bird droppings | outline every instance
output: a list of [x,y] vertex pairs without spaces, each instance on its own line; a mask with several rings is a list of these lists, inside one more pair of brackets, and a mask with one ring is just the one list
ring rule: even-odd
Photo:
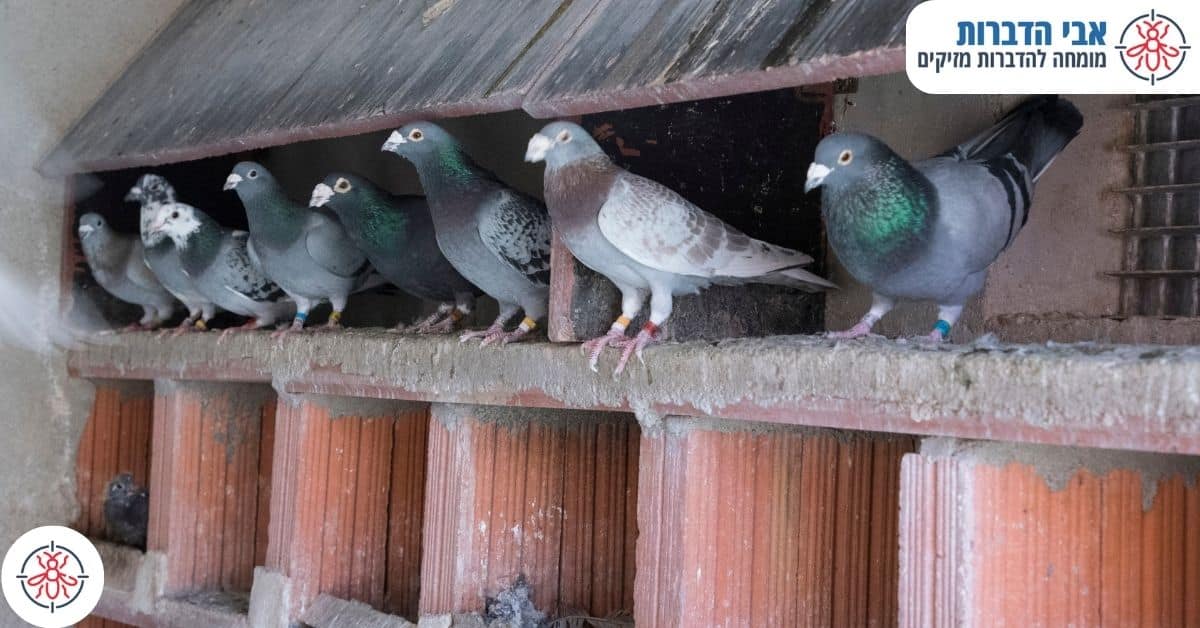
[[1151,510],[1160,483],[1176,475],[1180,475],[1191,489],[1200,475],[1200,456],[1170,455],[1114,450],[1077,448],[989,441],[972,441],[949,438],[929,438],[922,441],[919,454],[932,458],[952,458],[960,463],[979,464],[996,467],[1018,464],[1032,468],[1053,492],[1058,492],[1067,488],[1071,480],[1078,472],[1086,471],[1099,478],[1117,470],[1127,470],[1139,473],[1142,479],[1142,504],[1144,513]]
[[539,628],[546,619],[546,614],[535,607],[532,600],[533,592],[532,587],[524,575],[520,574],[511,586],[486,599],[484,618],[489,628]]
[[[668,344],[646,350],[647,360],[619,379],[593,374],[577,346],[534,342],[484,349],[446,337],[397,337],[379,330],[355,329],[335,334],[307,334],[276,341],[261,332],[234,334],[219,345],[213,333],[158,340],[149,334],[119,334],[113,343],[72,353],[71,366],[82,376],[130,378],[212,378],[248,381],[274,381],[288,389],[356,396],[385,396],[464,403],[635,411],[645,419],[674,413],[895,432],[927,433],[1095,446],[1099,444],[1200,454],[1200,348],[1083,344],[1010,345],[986,340],[974,345],[932,345],[871,338],[840,342],[818,336],[791,336]],[[604,356],[611,369],[615,356]]]

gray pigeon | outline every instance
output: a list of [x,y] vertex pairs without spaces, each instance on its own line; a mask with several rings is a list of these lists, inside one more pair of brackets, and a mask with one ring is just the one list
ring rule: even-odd
[[208,323],[216,313],[216,306],[212,301],[204,297],[193,285],[191,278],[183,271],[178,250],[170,239],[163,233],[151,234],[148,229],[158,208],[163,204],[175,202],[175,189],[163,177],[153,174],[147,174],[142,176],[126,195],[125,200],[140,203],[140,215],[141,237],[144,246],[146,263],[165,288],[188,309],[189,316],[180,323],[176,334],[191,330],[206,330]]
[[909,163],[876,138],[859,133],[836,133],[820,141],[809,169],[806,190],[823,187],[822,210],[831,247],[850,274],[873,289],[873,303],[868,313],[849,330],[832,334],[840,339],[868,335],[874,324],[900,300],[928,300],[939,304],[939,318],[928,338],[939,343],[946,338],[968,299],[982,289],[988,268],[1013,241],[1027,220],[1035,183],[1083,126],[1083,117],[1072,103],[1052,95],[1028,99],[987,130],[944,154],[917,163]]
[[[525,159],[531,162],[546,160],[545,198],[556,229],[574,256],[583,264],[609,278],[622,293],[622,313],[607,334],[583,344],[593,369],[604,347],[610,345],[624,349],[615,372],[620,374],[631,356],[656,340],[658,330],[671,314],[674,295],[694,294],[713,284],[732,285],[767,283],[817,291],[835,286],[829,282],[801,268],[814,260],[806,254],[751,238],[699,208],[665,186],[617,167],[584,129],[570,122],[553,122],[531,137]],[[626,338],[625,330],[650,294],[650,318],[634,338]]]
[[148,525],[148,491],[134,482],[132,474],[124,472],[119,474],[110,481],[107,487],[103,509],[108,538],[115,542],[145,550]]
[[137,324],[131,326],[126,329],[141,328],[149,329],[157,327],[171,317],[175,308],[174,298],[161,284],[145,261],[142,243],[138,237],[113,231],[104,218],[94,213],[85,213],[79,220],[78,233],[84,255],[95,279],[106,291],[119,299],[142,307],[144,314]]
[[[151,235],[164,234],[172,239],[179,251],[182,268],[198,291],[217,306],[236,314],[252,318],[242,329],[256,329],[270,325],[293,314],[295,305],[278,286],[269,280],[263,271],[252,259],[248,251],[248,233],[224,228],[201,210],[179,202],[161,204],[152,219],[148,231]],[[226,329],[222,336],[233,331]]]
[[[335,212],[349,236],[381,275],[402,290],[423,299],[439,302],[440,306],[434,314],[412,327],[415,333],[451,332],[465,315],[469,314],[480,291],[457,272],[438,247],[428,204],[423,197],[392,195],[363,177],[347,173],[333,173],[314,188],[310,203],[311,207],[326,207]],[[404,325],[399,325],[394,331],[405,331]]]
[[[502,344],[517,341],[526,336],[547,313],[550,269],[550,223],[544,207],[533,199],[512,189],[475,163],[450,134],[430,122],[415,122],[393,132],[382,148],[409,160],[416,168],[431,209],[438,244],[448,260],[466,279],[497,300],[500,306],[499,316],[487,330],[462,334],[461,341],[480,337],[484,346],[498,341]],[[524,318],[514,331],[506,332],[503,325],[520,311],[524,311]]]
[[258,260],[266,274],[294,300],[297,307],[291,331],[302,330],[311,308],[329,300],[333,308],[325,328],[338,328],[349,294],[381,284],[383,279],[374,274],[365,256],[355,245],[336,218],[328,212],[314,210],[289,198],[268,170],[256,162],[241,162],[235,166],[224,186],[224,190],[235,190],[246,209],[250,234],[250,253]]

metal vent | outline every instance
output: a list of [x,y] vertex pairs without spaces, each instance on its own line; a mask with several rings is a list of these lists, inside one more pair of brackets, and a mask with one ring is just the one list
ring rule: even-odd
[[1131,206],[1124,228],[1117,230],[1126,243],[1123,270],[1109,274],[1122,278],[1120,310],[1124,316],[1195,317],[1200,313],[1200,96],[1137,100],[1131,105],[1134,121],[1134,140],[1126,149],[1131,153],[1133,186],[1119,190],[1130,197]]

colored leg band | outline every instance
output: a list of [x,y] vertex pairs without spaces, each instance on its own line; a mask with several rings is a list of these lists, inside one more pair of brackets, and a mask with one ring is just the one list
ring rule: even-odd
[[527,331],[531,331],[537,327],[536,321],[531,318],[527,316],[521,321],[520,327]]
[[206,322],[202,319],[197,319],[194,324],[195,328],[201,331],[207,331],[208,329]]
[[459,308],[450,309],[449,316],[455,323],[461,321],[465,314],[458,309]]
[[631,322],[631,319],[623,315],[622,315],[613,323],[612,328],[616,330],[622,331],[622,332],[626,330]]
[[942,338],[947,338],[950,332],[951,327],[950,323],[944,320],[938,320],[934,325],[933,329],[941,334]]
[[335,324],[339,322],[343,314],[339,311],[334,311],[329,315],[328,322],[331,324]]
[[646,332],[652,337],[656,335],[661,328],[648,320],[643,327],[642,331]]
[[308,316],[307,312],[300,312],[298,311],[295,315],[295,319],[304,322],[306,321]]

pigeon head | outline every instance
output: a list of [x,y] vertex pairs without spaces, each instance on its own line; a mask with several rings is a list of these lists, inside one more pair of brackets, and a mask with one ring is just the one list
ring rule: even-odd
[[381,150],[394,153],[411,161],[417,161],[437,153],[446,146],[457,146],[457,140],[442,128],[430,122],[418,121],[406,125],[392,132],[388,139],[383,145]]
[[890,148],[880,141],[866,134],[854,133],[834,133],[824,138],[818,145],[815,152],[814,159],[807,172],[805,187],[806,192],[821,186],[833,189],[844,187],[858,181],[871,166],[894,157]]
[[127,472],[122,472],[115,476],[109,483],[107,489],[107,493],[109,498],[126,497],[131,496],[137,492],[138,488],[134,481],[131,473]]
[[583,128],[576,124],[564,121],[557,121],[547,125],[531,138],[528,144],[525,160],[532,163],[544,160],[551,169],[582,159],[604,154],[601,148]]
[[328,207],[340,216],[344,213],[353,212],[358,208],[364,194],[374,189],[374,185],[361,177],[347,173],[332,173],[314,187],[309,204],[313,208]]
[[144,206],[152,204],[158,204],[176,201],[174,188],[166,179],[158,175],[150,173],[142,176],[128,192],[124,199],[128,202],[139,202]]
[[155,211],[149,225],[147,233],[152,237],[163,234],[172,239],[178,247],[184,248],[190,235],[199,229],[201,222],[194,209],[190,206],[178,204],[166,204],[158,207]]
[[98,235],[102,237],[108,233],[109,228],[106,220],[98,214],[94,213],[86,213],[79,218],[78,233],[81,241],[85,241],[89,238]]
[[274,189],[276,185],[275,180],[269,171],[259,163],[248,161],[237,163],[224,183],[223,190],[235,190],[242,199],[248,198],[264,191]]

